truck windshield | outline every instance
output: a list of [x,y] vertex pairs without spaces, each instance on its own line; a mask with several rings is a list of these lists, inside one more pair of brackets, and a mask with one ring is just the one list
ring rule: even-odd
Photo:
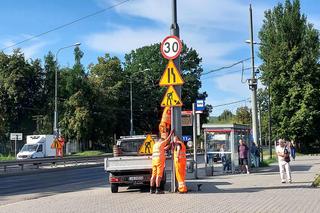
[[36,151],[36,150],[38,146],[37,144],[26,144],[22,147],[21,151],[33,152]]
[[142,144],[143,144],[144,140],[145,139],[136,139],[132,140],[132,139],[130,140],[122,140],[121,143],[120,147],[123,152],[138,152],[139,149]]

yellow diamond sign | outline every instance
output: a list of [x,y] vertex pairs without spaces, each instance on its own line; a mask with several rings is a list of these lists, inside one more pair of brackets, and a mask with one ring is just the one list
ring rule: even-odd
[[173,86],[169,86],[169,87],[166,92],[162,101],[161,104],[162,107],[167,107],[165,106],[173,107],[182,106],[183,104],[176,91]]
[[166,68],[160,80],[159,85],[162,86],[176,85],[180,85],[184,84],[184,81],[179,71],[176,67],[173,61],[174,60],[169,60],[169,63],[168,63]]

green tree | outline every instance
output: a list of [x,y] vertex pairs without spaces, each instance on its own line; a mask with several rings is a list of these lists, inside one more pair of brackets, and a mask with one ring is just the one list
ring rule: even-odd
[[320,102],[319,98],[320,92],[320,80],[319,59],[320,53],[319,46],[319,33],[307,20],[306,16],[301,14],[300,9],[300,0],[294,0],[292,1],[286,0],[284,5],[280,3],[271,10],[266,11],[263,25],[259,33],[259,37],[263,45],[260,46],[260,56],[263,61],[261,66],[262,74],[262,79],[265,84],[270,84],[272,105],[272,123],[277,137],[283,137],[295,140],[301,143],[303,151],[310,149],[314,145],[319,143],[320,136],[319,132],[320,124]]
[[233,123],[233,119],[234,117],[233,113],[229,110],[225,110],[221,113],[222,114],[218,116],[218,121],[221,123]]
[[251,122],[251,113],[248,107],[246,106],[242,107],[237,108],[235,117],[234,119],[236,123],[243,124],[250,124]]
[[[160,44],[154,44],[152,45],[143,47],[135,50],[125,56],[125,73],[128,84],[131,75],[133,82],[133,99],[134,119],[135,130],[140,133],[147,132],[157,132],[163,108],[159,107],[167,87],[159,87],[159,81],[166,66],[168,61],[162,57],[160,50]],[[180,57],[181,65],[181,70],[185,83],[182,87],[182,93],[183,109],[191,110],[191,104],[194,103],[196,98],[203,98],[207,97],[207,93],[200,93],[199,90],[201,86],[200,76],[203,70],[200,64],[202,60],[194,49],[186,47],[185,43]],[[206,121],[210,111],[206,111],[206,115],[202,117]],[[127,96],[126,106],[130,107],[129,97]],[[127,89],[129,92],[129,83]],[[209,106],[207,109],[212,110]]]

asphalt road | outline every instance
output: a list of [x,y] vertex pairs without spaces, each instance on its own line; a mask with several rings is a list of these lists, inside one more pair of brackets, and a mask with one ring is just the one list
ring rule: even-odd
[[74,191],[86,190],[90,188],[101,187],[108,185],[108,177],[104,170],[102,166],[97,167],[83,168],[79,168],[60,170],[53,170],[39,173],[39,172],[32,174],[25,174],[14,176],[0,177],[0,205],[17,202],[23,200],[27,200],[62,193]]

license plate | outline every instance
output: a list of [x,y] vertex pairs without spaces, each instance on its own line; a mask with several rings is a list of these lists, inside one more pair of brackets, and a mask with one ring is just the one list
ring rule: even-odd
[[129,180],[132,181],[137,181],[145,179],[142,177],[144,176],[137,176],[133,177],[129,177]]

